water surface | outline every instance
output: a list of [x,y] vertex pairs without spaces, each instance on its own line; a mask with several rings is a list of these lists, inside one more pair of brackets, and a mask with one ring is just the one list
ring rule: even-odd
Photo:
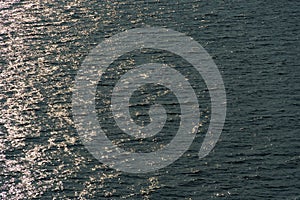
[[[300,173],[299,108],[300,92],[299,69],[300,1],[295,1],[186,1],[83,1],[73,1],[57,2],[47,0],[38,2],[16,0],[0,3],[0,166],[0,199],[53,199],[100,199],[106,197],[112,199],[298,199],[300,194]],[[168,167],[152,173],[134,175],[116,171],[105,166],[91,156],[82,144],[74,126],[71,107],[72,89],[77,71],[90,50],[103,40],[117,33],[133,28],[155,26],[168,28],[184,33],[199,42],[210,54],[218,66],[223,78],[227,94],[227,117],[225,126],[220,139],[213,151],[205,158],[198,160],[197,154],[208,125],[210,116],[210,105],[208,93],[203,81],[199,81],[202,109],[202,125],[191,148],[178,160]],[[155,150],[156,146],[167,143],[170,138],[165,137],[151,147],[151,142],[135,146],[137,151]],[[134,63],[149,59],[160,60],[162,52],[148,51],[146,57],[135,56]],[[130,59],[123,58],[115,67],[130,66]],[[175,125],[165,130],[172,135],[176,129],[176,107],[174,111]],[[169,58],[165,55],[169,62],[184,62],[177,57]],[[170,95],[170,105],[176,105],[176,101]],[[132,143],[128,146],[125,142],[123,148],[130,148]],[[118,140],[112,132],[110,138]],[[100,109],[99,120],[103,116]]]

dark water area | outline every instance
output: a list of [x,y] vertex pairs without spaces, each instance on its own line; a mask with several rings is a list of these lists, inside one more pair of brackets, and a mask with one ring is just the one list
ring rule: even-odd
[[[299,127],[300,75],[300,1],[238,1],[177,1],[93,1],[14,1],[0,1],[0,199],[196,199],[300,199],[300,150]],[[202,110],[202,126],[189,150],[177,161],[165,168],[145,174],[132,174],[114,170],[101,163],[90,154],[82,143],[75,128],[72,113],[72,90],[77,72],[86,56],[98,43],[116,34],[132,28],[142,28],[148,26],[169,28],[188,35],[201,44],[211,56],[220,70],[226,90],[227,100],[227,116],[223,131],[217,144],[207,157],[199,159],[198,152],[208,127],[210,116],[209,94],[203,81],[199,82]],[[160,142],[145,144],[147,150],[151,149],[151,145],[165,145],[171,138],[161,138]],[[163,52],[148,51],[148,55],[153,59]],[[178,129],[170,127],[166,131],[172,133]],[[172,95],[169,95],[170,104],[175,105]],[[174,57],[170,62],[180,62],[178,57]],[[138,150],[145,150],[143,145],[138,145]],[[116,139],[117,135],[111,134],[110,139]],[[123,64],[128,66],[130,62],[125,60]],[[99,121],[102,115],[99,111]]]

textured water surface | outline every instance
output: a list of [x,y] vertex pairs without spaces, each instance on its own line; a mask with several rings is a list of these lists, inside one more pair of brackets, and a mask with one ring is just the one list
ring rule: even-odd
[[[0,199],[79,199],[100,199],[106,197],[110,199],[293,199],[300,199],[300,142],[299,138],[300,62],[300,2],[296,0],[292,1],[171,1],[50,1],[5,1],[0,3]],[[201,119],[202,125],[190,149],[178,160],[166,168],[148,174],[130,174],[116,171],[103,165],[86,150],[80,139],[74,126],[71,101],[75,76],[83,60],[94,47],[108,37],[129,29],[148,26],[169,28],[191,36],[205,48],[215,61],[222,75],[227,95],[227,118],[221,137],[213,151],[206,157],[199,161],[198,152],[210,119],[210,108],[209,95],[203,80],[198,81],[201,108]],[[116,134],[117,130],[108,128],[108,137],[124,149],[145,152],[153,151],[169,142],[176,131],[179,123],[177,102],[173,95],[165,88],[142,88],[133,95],[133,104],[143,107],[142,101],[152,96],[144,96],[143,89],[165,100],[173,114],[169,126],[163,130],[169,136],[158,135],[150,140],[130,142],[130,138],[124,134]],[[167,52],[156,51],[150,50],[132,52],[116,61],[105,75],[107,83],[98,85],[96,106],[100,123],[104,126],[110,124],[111,118],[105,114],[105,93],[124,68],[150,61],[178,63],[186,69],[190,67],[184,60]],[[137,124],[147,123],[147,108],[136,119]],[[136,111],[132,110],[133,119]]]

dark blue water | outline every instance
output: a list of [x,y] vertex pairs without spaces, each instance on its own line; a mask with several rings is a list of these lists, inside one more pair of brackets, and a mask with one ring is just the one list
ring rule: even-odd
[[[300,62],[300,2],[296,0],[290,1],[169,1],[67,1],[63,2],[45,1],[36,2],[28,1],[0,2],[0,182],[0,199],[99,199],[103,198],[114,199],[300,199],[300,142],[299,138]],[[97,160],[86,150],[79,137],[74,125],[71,102],[73,85],[77,71],[90,50],[106,38],[126,30],[148,26],[164,27],[178,31],[192,37],[202,45],[212,57],[220,70],[225,85],[227,96],[227,118],[222,134],[213,151],[204,159],[198,160],[198,152],[210,119],[210,109],[209,96],[203,81],[198,82],[202,97],[202,125],[192,146],[181,158],[166,168],[148,174],[130,174],[116,171],[104,165]],[[159,60],[159,52],[148,52],[151,58]],[[164,139],[157,144],[165,144],[168,138]],[[176,127],[167,129],[172,134]],[[125,58],[124,65],[129,64]],[[140,150],[146,149],[140,145]]]

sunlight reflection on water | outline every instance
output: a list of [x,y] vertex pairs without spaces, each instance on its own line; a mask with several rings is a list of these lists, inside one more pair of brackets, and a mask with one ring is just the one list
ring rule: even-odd
[[[299,197],[295,183],[299,183],[299,119],[299,72],[298,68],[299,64],[299,1],[273,2],[253,1],[183,1],[151,0],[146,2],[136,1],[99,1],[95,0],[63,1],[15,1],[0,1],[0,199],[30,199],[34,198],[53,199],[100,199],[106,197],[114,199],[162,199],[166,198],[183,199],[215,198],[246,199],[250,197],[267,199],[272,197],[281,199]],[[213,152],[200,162],[197,154],[204,134],[198,134],[194,145],[181,159],[168,168],[144,175],[135,175],[117,172],[104,166],[91,156],[82,144],[74,127],[71,111],[71,100],[74,78],[83,59],[98,43],[115,34],[133,28],[148,26],[146,25],[170,28],[195,38],[212,55],[222,74],[228,94],[228,116],[221,140]],[[202,132],[205,132],[210,116],[210,107],[203,103]],[[121,146],[127,142],[129,138],[122,138],[114,143]],[[134,60],[127,59],[120,66],[135,64]],[[204,86],[200,97],[206,100],[207,94]]]

